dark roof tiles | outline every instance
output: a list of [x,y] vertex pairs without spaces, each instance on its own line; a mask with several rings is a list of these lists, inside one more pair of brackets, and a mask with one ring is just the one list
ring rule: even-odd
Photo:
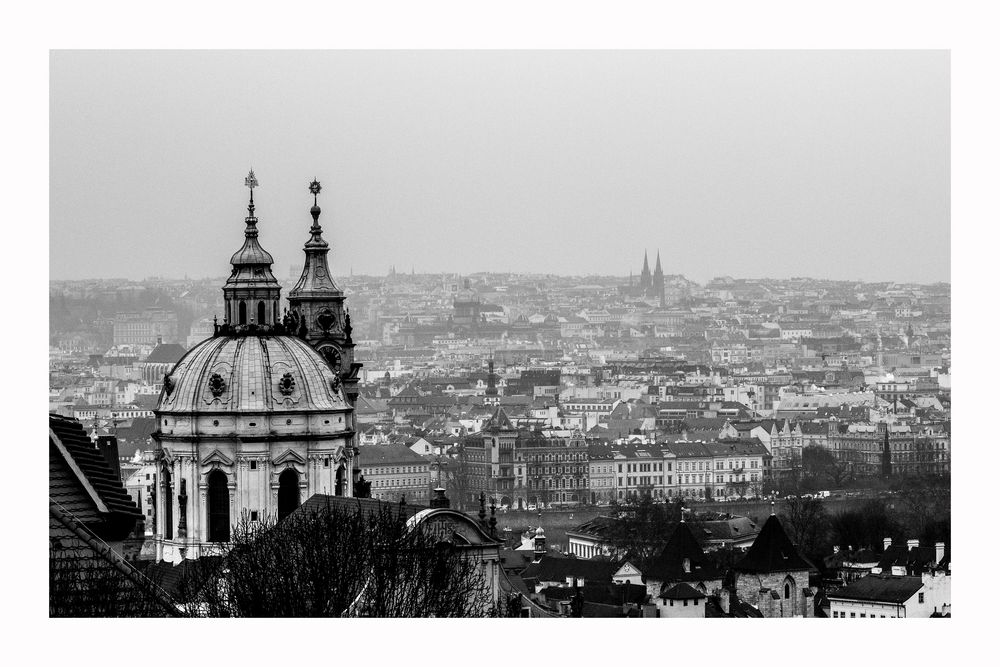
[[803,557],[791,541],[776,515],[771,515],[765,523],[756,539],[747,551],[743,559],[736,563],[735,568],[738,572],[751,573],[765,573],[772,572],[809,570],[814,569]]

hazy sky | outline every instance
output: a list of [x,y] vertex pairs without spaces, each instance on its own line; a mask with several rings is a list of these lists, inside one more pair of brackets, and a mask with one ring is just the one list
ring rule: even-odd
[[399,271],[515,271],[582,275],[639,272],[643,250],[662,253],[664,269],[702,282],[716,275],[826,278],[928,282],[950,280],[949,59],[947,51],[797,52],[628,51],[102,52],[57,51],[50,58],[50,278],[226,276],[229,257],[241,244],[247,194],[243,179],[252,165],[261,184],[255,195],[261,243],[276,258],[275,274],[286,278],[290,264],[300,264],[310,222],[308,184],[314,177],[322,182],[322,220],[336,274]]

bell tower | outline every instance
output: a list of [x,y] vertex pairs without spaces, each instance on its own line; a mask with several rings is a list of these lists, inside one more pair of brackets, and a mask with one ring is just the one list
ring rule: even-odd
[[232,271],[223,288],[225,303],[225,323],[233,327],[260,326],[272,326],[278,322],[281,287],[272,272],[273,257],[259,245],[253,190],[259,185],[252,169],[244,181],[250,192],[248,215],[245,219],[245,238],[243,246],[231,257]]
[[305,259],[302,274],[288,296],[290,315],[298,323],[297,328],[299,334],[326,359],[328,363],[344,384],[345,392],[352,406],[357,398],[358,372],[363,364],[354,362],[354,344],[351,336],[352,330],[349,311],[344,308],[345,294],[333,281],[328,264],[329,243],[323,238],[319,219],[321,212],[318,202],[318,195],[321,190],[320,182],[313,180],[308,189],[314,196],[314,203],[310,210],[313,222],[310,228],[310,237],[304,246]]

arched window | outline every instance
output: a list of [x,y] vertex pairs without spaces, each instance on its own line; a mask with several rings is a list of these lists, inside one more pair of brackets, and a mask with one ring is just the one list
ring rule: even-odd
[[264,301],[259,301],[257,308],[257,324],[261,324],[261,325],[266,323],[266,307]]
[[279,521],[283,519],[290,514],[298,507],[300,502],[299,487],[299,478],[298,474],[294,469],[288,468],[282,472],[279,478],[278,505],[278,517]]
[[168,467],[165,463],[161,470],[164,513],[162,518],[163,526],[163,534],[166,539],[173,539],[173,514],[172,510],[173,504],[173,495],[172,478]]
[[208,476],[207,502],[208,538],[209,542],[228,542],[230,538],[230,505],[227,475],[220,470],[213,470]]
[[245,301],[240,301],[238,307],[238,324],[243,325],[247,324],[247,309]]
[[342,464],[337,467],[335,485],[335,496],[343,496],[346,494],[345,483],[345,466]]
[[784,598],[786,599],[790,599],[791,586],[787,581],[784,586]]

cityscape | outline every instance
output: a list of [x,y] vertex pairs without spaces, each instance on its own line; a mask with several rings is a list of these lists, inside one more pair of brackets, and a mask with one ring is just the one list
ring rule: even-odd
[[[425,53],[63,52],[53,56],[51,239],[48,314],[49,442],[49,617],[243,618],[951,618],[952,355],[947,152],[947,57],[931,53],[695,52]],[[315,57],[320,84],[288,74]],[[92,151],[98,158],[77,178],[60,178]],[[303,142],[300,127],[330,127]]]
[[[703,285],[671,273],[660,251],[643,251],[631,276],[570,276],[507,274],[418,274],[391,266],[383,276],[337,275],[321,225],[320,183],[313,181],[311,221],[300,264],[282,281],[271,273],[272,258],[261,243],[251,196],[241,248],[235,230],[229,279],[50,282],[50,457],[91,481],[114,520],[102,516],[86,539],[72,521],[81,500],[65,480],[50,477],[54,521],[68,538],[112,544],[115,564],[139,581],[157,581],[155,597],[129,595],[143,612],[212,614],[222,608],[194,587],[204,562],[224,561],[231,546],[257,539],[256,533],[363,511],[375,522],[400,517],[458,548],[475,550],[484,567],[468,574],[484,587],[450,612],[527,616],[719,617],[901,617],[950,615],[950,285],[719,277]],[[340,615],[372,615],[379,606],[361,593]],[[71,610],[74,590],[52,566],[68,598],[52,608]],[[419,606],[393,610],[422,616]]]

